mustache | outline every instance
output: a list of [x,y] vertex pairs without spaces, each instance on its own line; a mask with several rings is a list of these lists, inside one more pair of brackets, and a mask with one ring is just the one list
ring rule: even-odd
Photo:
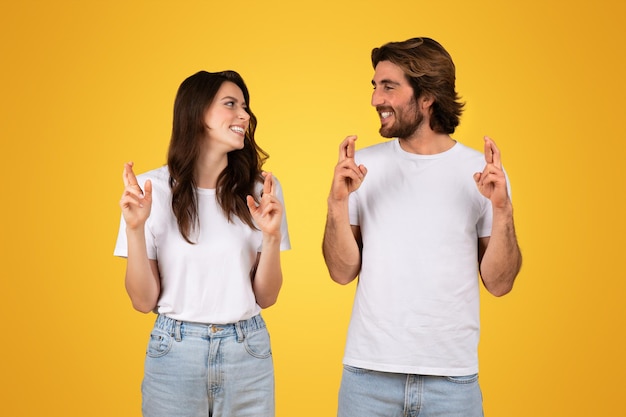
[[381,112],[394,112],[393,108],[389,106],[376,106],[376,111],[380,113]]

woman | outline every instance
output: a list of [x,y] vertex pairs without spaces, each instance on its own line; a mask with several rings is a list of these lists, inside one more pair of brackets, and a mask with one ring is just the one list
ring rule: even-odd
[[180,86],[175,100],[173,126],[167,165],[135,177],[132,163],[126,163],[123,173],[125,190],[121,199],[122,220],[114,255],[127,257],[125,284],[134,308],[144,313],[155,311],[158,315],[148,344],[142,388],[142,409],[145,416],[255,416],[274,416],[274,376],[269,336],[259,310],[275,304],[282,282],[280,251],[290,247],[281,186],[271,173],[263,173],[261,168],[268,155],[254,142],[256,119],[249,106],[249,94],[243,79],[234,71],[212,73],[201,71],[187,78]]

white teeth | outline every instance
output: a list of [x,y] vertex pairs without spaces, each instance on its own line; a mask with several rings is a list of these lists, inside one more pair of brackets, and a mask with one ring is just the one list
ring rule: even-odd
[[245,133],[245,131],[242,127],[236,126],[232,126],[230,129],[235,132],[243,134]]
[[380,114],[381,118],[385,119],[386,118],[390,117],[393,113],[394,112],[381,112]]

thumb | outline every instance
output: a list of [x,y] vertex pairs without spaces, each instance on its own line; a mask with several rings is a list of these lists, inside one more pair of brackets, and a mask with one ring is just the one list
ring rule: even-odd
[[246,199],[249,210],[252,213],[257,210],[257,207],[256,203],[251,195],[248,195]]
[[152,184],[150,179],[148,179],[144,184],[144,198],[148,200],[149,201],[151,201],[152,197]]

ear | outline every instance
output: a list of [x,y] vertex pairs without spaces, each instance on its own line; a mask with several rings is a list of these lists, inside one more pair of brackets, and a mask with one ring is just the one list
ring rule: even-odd
[[429,94],[423,94],[418,100],[418,102],[420,109],[424,111],[428,111],[433,104],[434,104],[435,100],[433,96]]

